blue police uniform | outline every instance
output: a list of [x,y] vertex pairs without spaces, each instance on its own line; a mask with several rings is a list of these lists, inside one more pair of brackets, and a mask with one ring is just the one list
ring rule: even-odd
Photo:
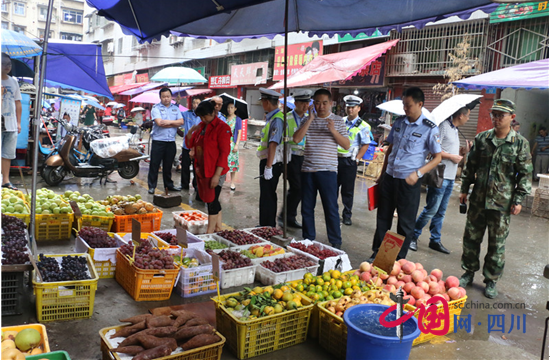
[[422,180],[420,179],[412,186],[406,183],[406,179],[411,173],[415,172],[425,165],[428,153],[437,154],[441,152],[439,128],[422,114],[415,122],[411,122],[405,117],[398,118],[393,125],[387,140],[393,146],[388,159],[388,163],[385,174],[383,174],[379,185],[379,193],[377,217],[377,226],[374,237],[372,249],[375,256],[387,231],[390,230],[393,219],[393,214],[396,208],[399,219],[398,233],[406,238],[397,259],[406,258],[411,240],[414,235],[414,227],[419,205]]
[[[190,151],[187,147],[185,141],[183,141],[182,157],[181,168],[181,185],[183,189],[188,189],[191,177],[190,174],[190,167],[193,163],[189,155]],[[200,117],[195,114],[193,110],[188,110],[181,115],[183,115],[184,123],[183,127],[184,137],[186,136],[191,128],[196,125],[201,121]],[[197,190],[196,177],[193,177],[193,187]],[[196,191],[197,196],[198,195],[198,191]]]
[[[150,155],[150,164],[148,176],[148,183],[149,191],[155,190],[157,184],[159,168],[162,162],[164,187],[171,189],[175,189],[171,176],[172,165],[177,152],[175,137],[177,133],[177,127],[169,128],[160,127],[153,121],[153,129],[151,133],[151,139],[152,139]],[[171,103],[168,107],[160,103],[153,106],[151,113],[152,119],[172,120],[174,121],[182,119],[182,114],[177,105]]]
[[227,123],[227,120],[225,116],[220,112],[218,112],[218,115],[217,115],[219,119],[226,123]]

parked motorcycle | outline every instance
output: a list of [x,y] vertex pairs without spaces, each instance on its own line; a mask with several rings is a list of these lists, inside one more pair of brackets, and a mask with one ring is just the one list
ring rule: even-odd
[[[51,155],[46,159],[44,168],[42,172],[42,176],[48,185],[55,186],[59,184],[69,172],[78,177],[96,177],[105,178],[116,170],[123,179],[131,179],[138,175],[139,169],[139,161],[150,157],[129,146],[108,156],[101,157],[94,149],[94,147],[101,149],[102,141],[107,140],[99,130],[98,128],[92,127],[79,128],[61,119],[60,123],[68,132],[59,144],[58,153]],[[88,153],[81,153],[76,149],[75,144],[82,134],[82,144]],[[127,136],[118,138],[111,138],[112,141],[122,144],[130,142]],[[112,147],[103,150],[112,150]]]

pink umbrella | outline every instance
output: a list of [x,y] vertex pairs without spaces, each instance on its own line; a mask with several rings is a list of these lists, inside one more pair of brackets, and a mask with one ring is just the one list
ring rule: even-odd
[[[131,102],[144,103],[155,104],[160,102],[159,91],[160,90],[152,90],[141,93],[140,95],[139,95],[135,97],[130,100]],[[171,89],[173,93],[173,94],[190,89],[192,87],[173,87]]]
[[[288,77],[287,82],[289,88],[294,87],[304,86],[344,80],[350,79],[396,44],[399,40],[398,39],[358,49],[339,53],[319,56],[312,61],[293,75]],[[283,81],[281,81],[270,87],[270,89],[282,89],[284,86]]]

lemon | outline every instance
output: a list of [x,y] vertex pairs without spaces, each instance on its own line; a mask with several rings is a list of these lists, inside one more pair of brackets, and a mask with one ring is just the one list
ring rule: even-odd
[[344,290],[344,294],[347,295],[351,295],[353,293],[353,289],[351,288],[347,288]]
[[341,275],[340,271],[336,270],[334,270],[331,275],[333,277],[331,278],[338,279],[339,279]]

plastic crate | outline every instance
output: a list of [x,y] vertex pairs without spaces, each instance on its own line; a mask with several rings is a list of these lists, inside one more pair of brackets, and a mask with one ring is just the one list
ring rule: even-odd
[[219,238],[224,240],[230,244],[234,247],[249,245],[254,245],[267,242],[266,241],[266,240],[262,238],[248,232],[242,230],[238,230],[236,229],[231,231],[240,231],[245,233],[248,235],[252,235],[255,239],[257,241],[256,243],[240,245],[232,242],[228,239],[225,238],[218,233],[214,233],[213,235]]
[[107,216],[89,215],[82,215],[82,217],[78,219],[77,230],[80,231],[82,227],[94,227],[99,228],[105,231],[110,232],[114,221],[114,217]]
[[[220,360],[222,352],[226,339],[222,334],[216,331],[216,335],[220,337],[221,341],[217,343],[179,353],[174,353],[168,356],[155,359],[156,360]],[[116,326],[112,327],[109,327],[99,330],[99,334],[101,338],[101,345],[102,360],[121,360],[121,357],[116,353],[109,351],[114,347],[107,336],[110,331],[117,331],[125,326]],[[125,356],[125,359],[131,359],[131,356]],[[181,349],[176,349],[176,351],[181,351]]]
[[[248,245],[238,246],[231,248],[231,250],[236,251],[248,250],[249,249],[254,246],[261,246],[270,245],[275,248],[282,248],[284,251],[284,247],[279,246],[269,242],[263,242],[263,243]],[[282,254],[279,254],[266,257],[256,258],[251,260],[253,264],[258,265],[267,260],[271,260],[272,261],[278,258],[282,258],[287,254],[286,251]]]
[[135,301],[153,301],[166,300],[170,298],[173,289],[179,273],[179,267],[177,264],[175,269],[151,270],[138,269],[134,264],[130,264],[130,260],[117,249],[116,255],[117,259],[117,268],[115,274],[116,280]]
[[[180,247],[187,248],[194,248],[205,251],[204,250],[204,241],[202,240],[197,236],[193,234],[188,231],[186,231],[187,235],[188,246],[182,246]],[[156,231],[151,234],[153,234],[159,238],[161,238],[157,236],[157,233],[169,233],[173,235],[177,235],[177,230],[175,229],[168,229],[170,230],[166,230]]]
[[[159,248],[168,248],[171,246],[170,245],[152,233],[147,232],[143,232],[139,235],[141,239],[147,239],[151,241],[152,241],[153,245]],[[115,237],[122,241],[126,243],[128,243],[133,240],[132,239],[132,233],[130,232],[123,232],[119,233],[115,233]]]
[[13,315],[18,315],[23,313],[22,304],[22,298],[24,294],[24,284],[25,272],[2,272],[1,281],[1,304],[2,316]]
[[208,229],[208,220],[188,221],[183,218],[180,214],[187,213],[198,213],[208,218],[207,214],[201,211],[197,210],[190,211],[184,211],[172,212],[175,225],[179,225],[187,229],[191,233],[196,235],[205,234]]
[[67,352],[63,351],[54,351],[56,352],[52,352],[45,354],[43,354],[28,356],[25,357],[25,360],[40,360],[44,359],[49,360],[71,360]]
[[[30,207],[26,201],[25,201],[24,205],[26,208],[28,212],[27,214],[11,213],[7,213],[7,212],[4,214],[18,218],[24,222],[27,226],[28,227],[30,223]],[[23,198],[24,200],[24,195]]]
[[[257,266],[253,265],[251,266],[228,270],[220,270],[220,288],[224,289],[236,286],[240,286],[253,283],[255,277]],[[222,265],[220,260],[220,262],[220,268]]]
[[[465,303],[467,299],[467,296],[463,297],[463,298],[451,301],[448,303],[449,315],[449,319],[445,319],[448,321],[449,327],[447,334],[454,332],[455,315],[458,317],[461,313]],[[413,346],[423,343],[427,342],[436,337],[437,336],[430,333],[426,334],[421,332],[419,337],[413,341]],[[404,307],[405,310],[410,311],[415,311],[416,307],[407,304]],[[439,303],[437,312],[440,313],[443,311],[443,305]],[[420,312],[416,312],[414,316],[418,319],[419,313]],[[438,328],[433,330],[439,330],[445,325],[443,324]],[[425,324],[428,321],[424,320]]]
[[[264,285],[274,285],[291,281],[303,279],[304,275],[308,273],[316,274],[319,267],[319,265],[317,264],[313,266],[301,269],[298,269],[284,272],[276,273],[266,268],[259,264],[256,271],[258,280]],[[288,253],[283,256],[286,258],[291,257],[296,255]],[[271,260],[267,258],[262,261]]]
[[316,246],[322,250],[329,249],[333,251],[339,255],[335,256],[321,260],[321,259],[311,254],[292,247],[291,245],[287,246],[287,250],[293,253],[302,255],[314,260],[319,263],[318,273],[312,273],[315,275],[321,275],[325,272],[332,270],[339,270],[343,273],[352,269],[350,261],[348,255],[343,251],[316,241],[307,240],[297,241],[292,240],[291,243],[300,242],[307,246],[312,245]]
[[67,240],[71,238],[71,234],[74,217],[74,212],[69,214],[63,214],[35,215],[35,234],[36,240]]
[[265,228],[272,228],[268,226],[264,226],[266,227],[262,227],[248,228],[242,230],[244,231],[260,238],[266,241],[270,242],[272,238],[266,239],[257,235],[252,232],[252,230],[255,230]]
[[141,224],[141,230],[144,232],[151,232],[160,230],[162,217],[163,213],[160,211],[156,213],[141,214],[127,215],[115,215],[112,231],[115,232],[125,232],[127,233],[132,231],[132,219],[138,220]]
[[[37,330],[41,335],[41,342],[39,346],[41,347],[44,353],[49,353],[50,349],[49,342],[45,326],[41,324],[28,324],[24,325],[14,326],[3,327],[1,328],[2,332],[9,331],[21,331],[25,329],[31,328]],[[47,354],[36,355],[36,360]],[[29,359],[34,358],[34,356],[28,356],[24,359]]]
[[60,258],[64,256],[78,256],[87,257],[88,269],[92,278],[88,280],[53,282],[39,282],[37,274],[33,270],[33,278],[34,292],[36,295],[36,302],[37,318],[39,322],[43,322],[89,318],[93,315],[93,311],[95,295],[99,278],[94,267],[92,257],[88,254],[63,254],[61,255],[44,255],[48,257]]
[[212,265],[211,256],[205,252],[201,250],[191,248],[184,250],[185,256],[197,258],[199,265],[198,267],[188,268],[181,267],[179,280],[176,287],[180,296],[187,298],[216,292],[217,290],[216,283],[213,278]]
[[325,309],[326,302],[316,303],[318,318],[318,341],[322,348],[338,359],[345,360],[346,358],[347,342],[347,327],[344,322],[343,318],[340,317]]
[[537,175],[539,178],[539,188],[542,189],[549,189],[549,184],[550,176],[547,174],[537,174]]
[[[97,273],[100,279],[114,278],[116,266],[116,249],[126,243],[118,237],[117,238],[113,232],[108,234],[117,241],[117,248],[101,248],[96,254],[96,249],[90,247],[87,242],[78,236],[75,241],[75,252],[82,252],[86,251],[91,256]],[[101,259],[110,258],[106,260]]]
[[[294,310],[246,321],[241,321],[232,316],[217,300],[216,303],[216,328],[220,332],[227,338],[227,343],[230,350],[238,359],[246,359],[265,354],[301,343],[306,341],[309,321],[313,307],[311,300],[300,293],[296,293],[302,298],[302,302],[304,306]],[[226,298],[239,295],[239,293],[232,293],[221,297]]]

